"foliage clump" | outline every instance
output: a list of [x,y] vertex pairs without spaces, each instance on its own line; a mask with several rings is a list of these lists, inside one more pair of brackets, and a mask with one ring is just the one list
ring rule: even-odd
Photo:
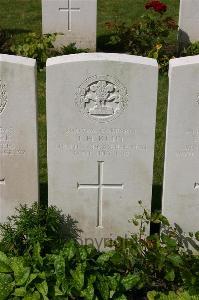
[[62,46],[60,50],[60,55],[66,55],[73,54],[86,53],[90,50],[88,49],[77,48],[76,43],[70,43],[70,44],[66,46]]
[[[92,245],[80,245],[72,237],[78,237],[79,232],[75,226],[70,234],[68,230],[64,231],[66,235],[59,235],[61,221],[56,221],[57,217],[63,221],[63,217],[55,206],[47,210],[44,218],[42,209],[38,212],[38,206],[35,205],[29,209],[25,206],[20,206],[18,215],[10,218],[7,224],[12,223],[8,228],[3,225],[3,239],[1,243],[0,260],[0,300],[15,299],[52,300],[56,299],[117,300],[133,299],[166,300],[194,300],[199,298],[199,279],[198,275],[199,265],[199,248],[198,244],[199,232],[186,236],[178,225],[173,228],[165,217],[157,212],[151,215],[143,207],[143,213],[134,217],[130,222],[139,229],[137,234],[131,234],[128,238],[119,237],[115,240],[108,241],[107,247],[111,248],[105,252],[100,252]],[[147,235],[149,223],[152,222],[161,225],[161,230],[160,234]],[[14,244],[14,248],[7,247]],[[21,242],[17,241],[20,236]],[[32,224],[32,231],[29,225]],[[24,239],[26,247],[24,247]]]
[[181,50],[181,56],[190,56],[199,55],[199,40],[198,42],[194,42],[190,44],[186,47]]
[[169,59],[173,57],[177,54],[177,44],[172,44],[170,43],[172,31],[177,28],[177,23],[170,17],[164,15],[168,7],[163,3],[159,1],[150,1],[145,4],[146,12],[141,16],[140,20],[131,24],[130,26],[124,23],[116,23],[108,22],[106,23],[107,27],[111,32],[110,37],[108,44],[115,48],[119,52],[123,52],[134,55],[150,57],[156,59],[159,63],[161,72],[167,71]]
[[44,69],[46,64],[46,60],[51,57],[61,55],[76,54],[74,53],[88,52],[88,49],[85,49],[77,48],[75,43],[72,43],[66,46],[63,45],[60,50],[55,48],[54,43],[58,34],[54,33],[55,34],[45,34],[29,33],[25,35],[24,34],[23,40],[19,42],[14,41],[11,47],[10,48],[12,52],[13,53],[17,55],[28,57],[32,58],[37,60],[38,71]]
[[24,254],[24,253],[33,251],[34,245],[39,242],[43,254],[47,252],[48,253],[60,248],[68,241],[72,239],[77,239],[81,231],[77,226],[77,221],[73,220],[69,215],[67,216],[63,214],[61,210],[57,209],[54,205],[47,208],[42,208],[35,202],[30,208],[26,205],[20,205],[19,208],[16,208],[16,214],[8,218],[7,222],[0,224],[0,234],[1,238],[0,245],[0,250],[6,253],[19,256]]
[[20,41],[20,43],[15,43],[15,40],[11,47],[11,51],[15,54],[21,56],[29,57],[37,60],[37,65],[39,70],[44,68],[46,63],[47,58],[53,56],[53,48],[54,50],[53,42],[54,42],[56,38],[56,34],[45,34],[45,35],[33,33],[29,33],[25,35],[24,34],[23,41]]

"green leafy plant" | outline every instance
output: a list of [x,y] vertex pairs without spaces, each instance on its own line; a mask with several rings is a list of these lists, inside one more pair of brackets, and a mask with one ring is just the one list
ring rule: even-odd
[[181,56],[190,56],[199,55],[199,42],[193,42],[195,43],[191,43],[188,47],[183,49],[181,53]]
[[149,293],[148,291],[147,298],[149,300],[157,300],[155,299],[164,300],[199,300],[199,295],[192,295],[188,292],[181,291],[175,292],[162,293],[163,292],[150,291]]
[[0,234],[1,238],[0,245],[0,250],[6,253],[16,255],[22,255],[26,252],[32,251],[35,244],[39,242],[43,253],[47,252],[50,253],[58,249],[64,245],[64,243],[71,239],[77,239],[81,231],[77,228],[77,221],[73,220],[69,215],[67,216],[63,214],[61,210],[58,210],[55,206],[51,206],[46,209],[41,207],[35,203],[30,207],[23,205],[16,209],[16,214],[8,218],[8,221],[0,225]]
[[[170,37],[172,30],[177,28],[175,21],[172,18],[164,16],[164,10],[161,10],[160,14],[158,10],[149,10],[148,12],[142,15],[140,21],[136,22],[129,26],[124,23],[120,24],[107,22],[106,24],[109,30],[111,31],[109,43],[112,47],[113,45],[117,52],[124,52],[130,54],[144,56],[153,58],[157,59],[160,65],[160,69],[164,72],[167,70],[168,64],[169,59],[176,55],[177,45],[170,45]],[[153,2],[160,2],[158,1],[150,1]]]
[[53,42],[54,42],[56,38],[56,34],[49,34],[41,35],[34,33],[30,33],[26,35],[25,34],[24,40],[18,44],[14,44],[11,46],[11,50],[14,54],[32,58],[36,59],[37,61],[38,68],[39,70],[44,68],[46,63],[47,58],[48,58],[56,54],[56,50],[54,48]]
[[[147,299],[151,300],[156,299],[169,300],[177,299],[186,300],[199,299],[199,280],[198,276],[199,264],[198,246],[199,232],[186,236],[178,225],[171,227],[167,219],[158,212],[151,215],[146,209],[142,208],[143,213],[135,216],[130,222],[137,227],[137,234],[133,234],[128,238],[119,237],[113,241],[109,241],[110,250],[106,252],[99,252],[91,245],[80,245],[74,239],[66,241],[65,237],[60,238],[66,244],[58,243],[56,250],[48,247],[47,251],[43,251],[43,240],[39,241],[33,238],[30,247],[20,255],[15,255],[13,251],[6,253],[0,251],[0,299],[52,299],[70,299],[103,300]],[[147,235],[150,222],[162,225],[160,234]],[[37,214],[31,213],[32,222],[36,225]]]
[[74,54],[83,53],[87,53],[89,49],[84,49],[78,48],[76,47],[76,43],[72,43],[66,46],[61,47],[60,52],[60,54],[65,55]]

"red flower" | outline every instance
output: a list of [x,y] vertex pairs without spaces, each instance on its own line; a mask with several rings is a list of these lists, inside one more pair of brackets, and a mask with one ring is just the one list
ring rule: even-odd
[[166,4],[163,3],[158,0],[152,0],[148,1],[145,5],[146,10],[147,9],[151,9],[150,8],[157,12],[162,13],[166,11],[167,9],[167,8]]

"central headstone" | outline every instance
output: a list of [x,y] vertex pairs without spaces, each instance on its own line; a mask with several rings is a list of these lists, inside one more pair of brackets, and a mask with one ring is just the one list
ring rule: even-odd
[[38,174],[37,131],[37,125],[36,102],[37,98],[36,93],[36,62],[34,59],[5,55],[0,54],[0,59],[0,222],[6,221],[7,216],[12,215],[19,204],[31,204],[38,200]]
[[157,78],[158,69],[156,60],[125,55],[99,54],[85,54],[65,56],[49,59],[47,63],[47,105],[48,149],[49,197],[49,203],[58,205],[66,212],[79,221],[79,226],[83,230],[82,243],[93,243],[96,247],[103,248],[105,239],[115,238],[118,234],[124,236],[135,229],[127,220],[140,212],[138,201],[142,200],[145,207],[150,209],[152,184],[156,108]]
[[43,34],[54,33],[61,33],[61,35],[58,35],[56,41],[55,45],[59,47],[72,43],[76,43],[76,46],[85,49],[89,49],[95,52],[96,46],[96,33],[97,11],[97,0],[42,0],[42,22]]

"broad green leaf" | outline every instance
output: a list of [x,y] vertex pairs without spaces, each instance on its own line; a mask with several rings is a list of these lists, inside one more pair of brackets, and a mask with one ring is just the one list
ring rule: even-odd
[[36,291],[27,295],[22,299],[26,300],[41,300],[41,299],[40,295],[38,291]]
[[24,287],[19,287],[21,288],[16,288],[13,294],[15,296],[20,297],[24,297],[27,293],[26,288]]
[[33,257],[37,263],[39,263],[42,267],[43,263],[43,260],[40,254],[41,250],[40,244],[38,242],[34,245],[33,252]]
[[125,295],[122,295],[115,297],[114,300],[127,300],[126,296]]
[[164,278],[169,281],[174,281],[175,277],[175,273],[173,269],[169,270],[168,271],[167,269],[166,274]]
[[179,295],[178,299],[181,300],[199,300],[199,295],[191,295],[187,292],[181,292],[183,293],[178,293],[178,297]]
[[81,297],[85,297],[83,298],[87,300],[92,300],[94,297],[94,288],[92,284],[90,283],[89,283],[86,289],[84,289],[81,293]]
[[86,249],[88,255],[91,256],[92,252],[94,255],[97,251],[96,248],[92,245],[86,245],[85,244],[84,249]]
[[6,253],[5,255],[4,253],[0,251],[0,264],[2,262],[6,264],[7,265],[11,264],[10,263],[10,262],[7,256],[6,257]]
[[3,273],[7,273],[12,272],[12,271],[9,265],[10,265],[10,261],[4,253],[0,251],[0,272]]
[[35,279],[38,277],[38,273],[34,273],[32,274],[31,274],[26,284],[26,287]]
[[61,289],[64,295],[69,295],[70,291],[70,281],[66,278],[64,278],[61,283]]
[[139,282],[140,280],[140,276],[136,274],[128,274],[127,276],[123,278],[121,282],[125,289],[127,291],[131,289],[136,286]]
[[101,275],[98,275],[97,277],[96,284],[98,291],[99,291],[101,296],[103,300],[108,300],[110,295],[110,293],[108,283],[106,277]]
[[178,292],[176,293],[172,291],[168,292],[170,293],[164,293],[155,291],[151,291],[147,293],[147,299],[150,300],[183,300],[199,300],[199,295],[191,295],[187,292]]
[[46,278],[46,273],[44,272],[40,272],[38,275],[39,278],[45,280]]
[[115,251],[109,251],[105,253],[104,253],[99,256],[97,260],[97,264],[103,265],[105,262],[109,261],[109,260],[115,253]]
[[93,274],[89,276],[88,282],[93,284],[96,280],[96,275]]
[[46,281],[41,282],[43,283],[36,283],[35,285],[40,294],[42,294],[43,298],[45,298],[47,296],[48,292],[48,286]]
[[8,296],[12,293],[14,286],[14,284],[12,276],[9,274],[1,274],[0,272],[0,298],[1,300],[8,299],[7,297],[10,297]]
[[112,276],[107,276],[109,286],[111,290],[115,292],[117,289],[120,283],[120,274],[115,274]]
[[57,279],[60,283],[65,277],[65,261],[64,257],[60,254],[61,255],[57,255],[54,262],[55,271],[57,278]]
[[195,237],[198,242],[199,240],[199,231],[198,231],[195,233]]
[[63,296],[63,293],[62,292],[57,285],[56,285],[54,289],[55,296]]
[[176,248],[177,247],[177,243],[175,239],[171,238],[164,234],[161,235],[162,240],[168,247],[172,247]]
[[183,263],[182,258],[181,259],[180,255],[174,255],[176,254],[172,255],[168,255],[167,258],[170,262],[172,262],[173,265],[178,267],[179,266]]
[[75,288],[79,291],[81,291],[82,288],[84,284],[84,271],[83,264],[78,264],[75,270],[71,270],[71,274],[73,279],[73,284]]
[[63,251],[64,255],[67,259],[69,261],[75,256],[76,252],[76,247],[74,241],[72,241],[72,240],[68,242],[66,247],[65,247]]
[[16,285],[22,286],[23,285],[27,282],[30,275],[30,267],[25,267],[24,265],[24,261],[22,257],[13,257],[11,260],[11,265],[10,263],[11,269],[12,269],[14,273],[14,277],[15,279]]
[[10,267],[3,262],[0,262],[0,273],[11,273],[12,271]]
[[157,295],[158,295],[158,292],[154,291],[149,291],[147,294],[147,299],[150,300],[155,300]]
[[87,259],[87,252],[86,248],[80,247],[79,247],[78,251],[79,249],[79,254],[82,261],[83,259],[83,261]]

